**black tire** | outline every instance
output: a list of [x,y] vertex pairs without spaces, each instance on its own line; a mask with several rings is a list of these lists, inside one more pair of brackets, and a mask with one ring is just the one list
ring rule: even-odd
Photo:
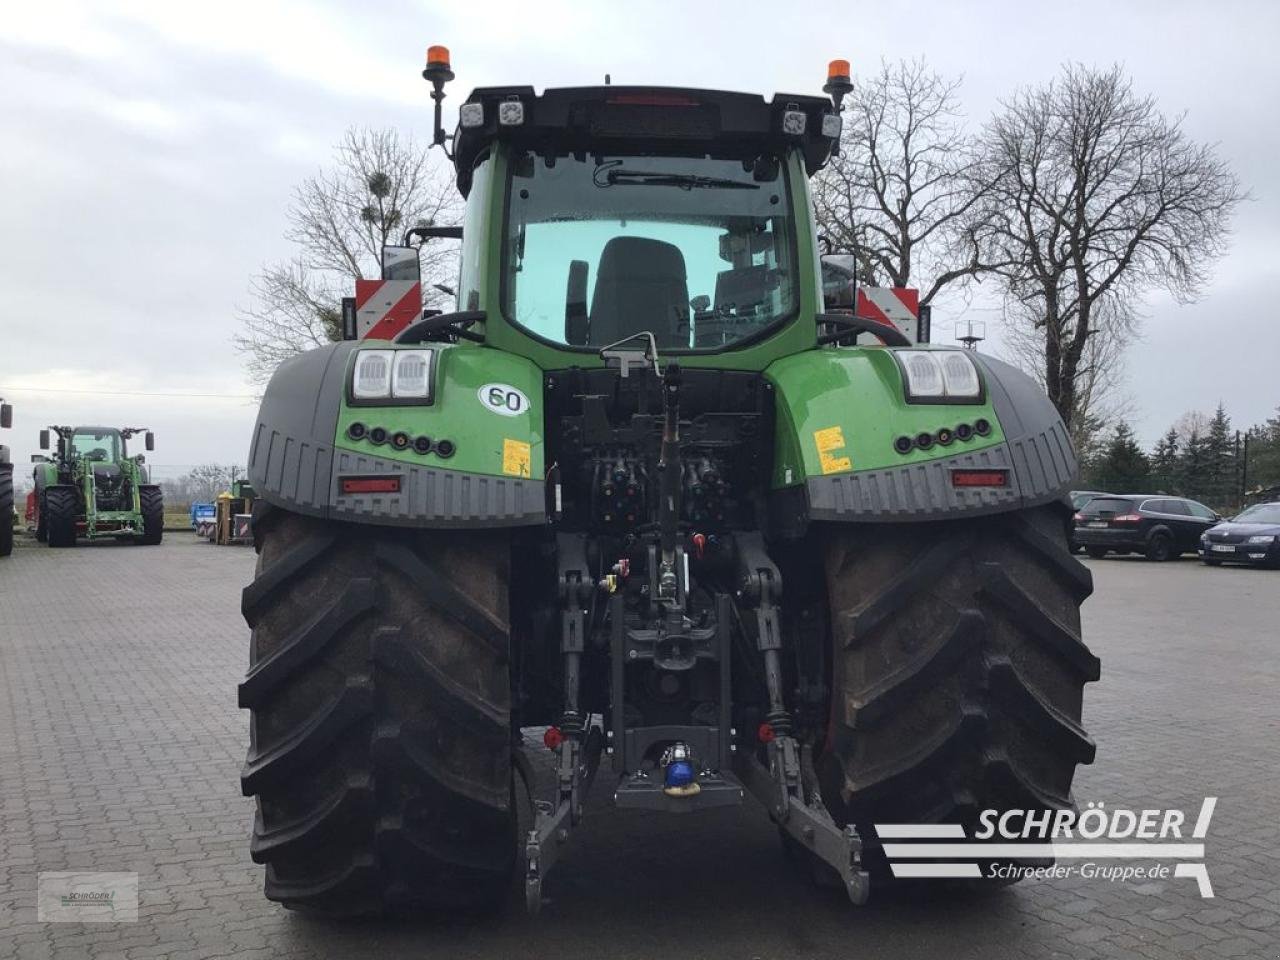
[[1101,559],[1106,557],[1109,551],[1104,547],[1096,547],[1092,546],[1086,548],[1087,555],[1091,558],[1096,559]]
[[42,543],[47,542],[47,533],[46,510],[43,492],[39,491],[37,494],[37,513],[36,536],[37,541]]
[[1144,553],[1147,559],[1157,562],[1164,562],[1175,558],[1180,554],[1175,550],[1172,536],[1164,532],[1157,531],[1149,537]]
[[160,487],[152,485],[144,485],[139,487],[139,498],[143,524],[143,534],[140,541],[144,545],[156,545],[161,543],[163,534],[164,522],[164,508],[162,491]]
[[[1099,662],[1080,639],[1079,605],[1092,591],[1092,574],[1069,553],[1057,504],[1012,514],[943,523],[830,528],[826,539],[826,573],[833,623],[832,704],[826,747],[816,763],[824,799],[838,821],[855,824],[864,838],[875,838],[874,823],[960,823],[971,837],[982,809],[1073,809],[1071,786],[1076,764],[1092,762],[1096,747],[1081,725],[1083,685],[1099,677]],[[875,878],[889,876],[883,853],[872,843],[867,860]]]
[[52,548],[74,547],[76,543],[76,515],[78,503],[78,492],[74,487],[68,486],[47,487],[44,496],[44,504],[45,508],[42,512],[46,527],[47,543]]
[[405,531],[320,521],[270,507],[261,500],[254,510],[254,535],[259,554],[256,578],[243,592],[242,611],[252,629],[250,671],[239,689],[240,706],[251,709],[251,742],[242,775],[243,792],[259,798],[250,851],[255,862],[266,864],[265,896],[293,908],[337,916],[478,907],[497,903],[507,894],[517,850],[516,813],[512,795],[508,613],[509,541],[502,533]]
[[8,557],[12,552],[13,547],[14,503],[12,472],[12,466],[8,464],[0,464],[0,557]]

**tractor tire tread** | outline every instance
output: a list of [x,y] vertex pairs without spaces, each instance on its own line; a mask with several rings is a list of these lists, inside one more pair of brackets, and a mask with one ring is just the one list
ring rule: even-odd
[[486,907],[506,897],[518,850],[512,790],[510,687],[507,641],[508,539],[501,532],[393,530],[306,517],[259,501],[255,504],[253,526],[259,557],[256,578],[242,593],[242,611],[252,630],[250,668],[239,689],[240,704],[251,709],[251,742],[242,774],[242,790],[258,798],[250,854],[266,866],[265,893],[289,908],[332,916]]
[[76,516],[78,497],[76,489],[70,486],[52,486],[46,488],[44,495],[47,537],[47,544],[53,548],[75,547],[76,543]]
[[[981,809],[1063,809],[1072,807],[1071,783],[1077,763],[1092,763],[1096,749],[1081,723],[1083,686],[1101,675],[1099,660],[1080,639],[1079,606],[1092,590],[1092,575],[1067,549],[1065,505],[1051,504],[1015,514],[926,525],[833,526],[826,529],[826,574],[832,626],[832,705],[825,747],[817,762],[821,792],[837,821],[855,824],[865,838],[875,838],[875,823],[961,823],[971,830]],[[882,851],[873,841],[867,852],[874,874],[888,875]]]
[[140,510],[142,521],[142,535],[140,541],[143,545],[157,545],[162,542],[164,525],[164,506],[162,489],[158,485],[143,484],[138,487]]
[[7,557],[12,553],[14,540],[14,493],[12,465],[4,462],[0,467],[0,557]]

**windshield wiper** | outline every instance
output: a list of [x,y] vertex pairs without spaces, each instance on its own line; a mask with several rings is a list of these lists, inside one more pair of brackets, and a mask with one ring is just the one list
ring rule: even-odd
[[730,179],[684,174],[672,174],[633,170],[598,167],[592,180],[599,187],[609,187],[615,185],[638,185],[671,186],[686,190],[697,188],[718,189],[761,189],[759,184],[747,183]]

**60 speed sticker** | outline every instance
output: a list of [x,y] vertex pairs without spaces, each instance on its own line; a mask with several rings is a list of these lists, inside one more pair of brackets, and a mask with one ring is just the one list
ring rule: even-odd
[[529,399],[522,391],[511,385],[500,383],[490,383],[480,387],[477,393],[480,402],[490,411],[504,416],[513,417],[527,412],[530,406]]

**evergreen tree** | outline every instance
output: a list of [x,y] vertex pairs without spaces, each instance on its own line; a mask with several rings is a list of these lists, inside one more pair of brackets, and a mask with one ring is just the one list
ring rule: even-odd
[[1138,444],[1128,423],[1119,422],[1096,467],[1096,475],[1101,484],[1101,489],[1122,493],[1143,491],[1150,482],[1150,465],[1147,457]]
[[1179,437],[1176,428],[1171,426],[1164,436],[1158,441],[1150,459],[1151,475],[1153,489],[1159,492],[1175,493],[1179,492]]
[[1262,424],[1251,429],[1249,433],[1249,454],[1247,468],[1246,485],[1249,490],[1273,487],[1280,484],[1280,407],[1276,414]]
[[1224,507],[1235,503],[1237,486],[1235,440],[1229,419],[1221,402],[1211,420],[1205,440],[1207,467],[1206,486],[1201,495],[1201,499],[1216,507]]
[[1104,422],[1095,415],[1086,415],[1074,421],[1071,431],[1073,444],[1079,461],[1080,483],[1084,489],[1104,489],[1098,476],[1098,469],[1107,445],[1107,439]]
[[1179,459],[1178,479],[1182,495],[1196,499],[1204,499],[1210,483],[1211,466],[1206,438],[1200,434],[1199,430],[1193,427],[1186,436]]

